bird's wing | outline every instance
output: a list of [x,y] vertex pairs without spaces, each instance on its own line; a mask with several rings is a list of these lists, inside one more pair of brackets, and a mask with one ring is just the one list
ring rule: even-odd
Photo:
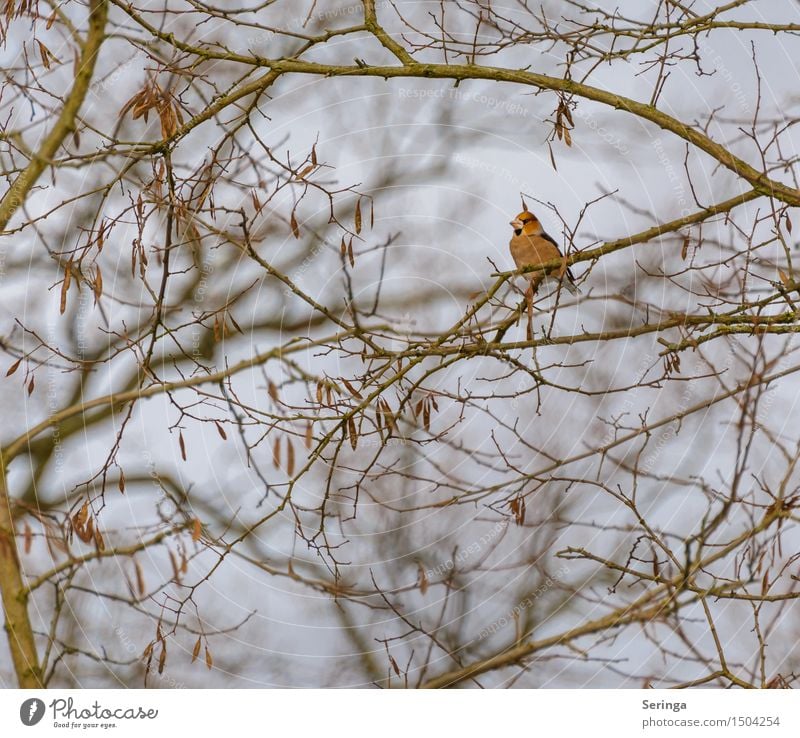
[[[541,238],[549,242],[557,248],[559,255],[563,256],[560,248],[555,240],[547,233],[543,231],[540,235]],[[570,268],[567,268],[566,273],[570,281],[573,282],[575,281],[574,275],[572,273]]]

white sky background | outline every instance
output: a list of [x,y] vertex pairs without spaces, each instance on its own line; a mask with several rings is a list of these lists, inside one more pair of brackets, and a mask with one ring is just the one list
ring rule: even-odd
[[[666,222],[695,208],[683,168],[684,146],[672,136],[623,112],[579,100],[572,148],[554,142],[555,171],[545,143],[556,98],[548,92],[535,96],[516,86],[466,81],[456,89],[447,81],[292,78],[281,80],[260,107],[269,118],[256,126],[267,141],[300,156],[317,140],[318,155],[339,183],[356,183],[375,197],[375,227],[363,245],[370,247],[396,232],[383,288],[386,298],[432,289],[438,298],[392,318],[435,332],[462,315],[470,294],[491,285],[493,266],[510,269],[508,220],[518,212],[520,191],[554,205],[569,224],[575,223],[581,208],[604,189],[618,193],[590,207],[573,248],[632,234],[652,225],[652,219],[621,206],[624,200]],[[355,686],[364,682],[356,647],[344,638],[331,601],[231,557],[197,596],[208,626],[225,628],[257,612],[239,631],[212,639],[216,670],[189,668],[186,656],[164,675],[163,686]],[[751,39],[762,74],[761,113],[765,119],[796,109],[799,39],[777,45],[771,33],[717,32],[702,50],[704,65],[718,73],[701,79],[687,62],[672,70],[658,107],[689,123],[724,105],[721,117],[749,119],[756,106]],[[161,398],[141,403],[126,437],[123,459],[173,473],[200,503],[250,521],[263,515],[261,486],[234,440],[223,443],[212,426],[187,425],[188,464],[181,461],[176,438],[163,420],[173,412]],[[367,586],[371,568],[392,585],[414,584],[418,560],[435,569],[456,546],[467,547],[501,520],[483,505],[396,517],[364,498],[356,521],[347,529],[350,582]],[[603,259],[581,287],[586,300],[559,309],[555,333],[626,326],[636,312],[616,302],[589,298],[623,290],[680,311],[696,304],[656,277],[646,278],[632,262],[679,267],[680,241],[669,237]],[[541,416],[533,414],[533,395],[526,395],[519,410],[525,437],[562,457],[577,453],[607,431],[597,418],[650,407],[654,418],[705,397],[712,385],[699,381],[646,391],[563,407],[563,396],[547,391]],[[555,347],[538,353],[539,361],[593,362],[551,375],[553,380],[594,389],[626,385],[658,361],[655,340],[640,339],[629,345]],[[724,477],[729,471],[731,404],[701,424],[698,416],[686,422],[676,443],[668,443],[654,462],[666,472]],[[11,335],[15,316],[58,335],[58,288],[44,292],[58,277],[40,261],[25,279],[4,277],[0,294],[0,335]],[[130,654],[139,654],[152,635],[141,620],[86,599],[76,617],[90,642]],[[483,573],[458,604],[475,634],[511,609],[519,599],[520,580]],[[115,114],[145,80],[140,58],[125,64],[108,45],[98,66],[115,76],[87,102],[89,119]],[[47,498],[56,498],[94,470],[107,451],[111,431],[66,448],[64,459],[41,484]],[[525,686],[639,686],[596,661],[579,665],[563,659],[529,674]],[[546,501],[560,500],[574,518],[606,524],[630,522],[596,488],[552,484]],[[706,499],[690,489],[678,499],[652,484],[642,486],[655,520],[675,531],[690,530]],[[286,269],[304,290],[333,306],[342,292],[336,247],[323,249],[308,268]],[[1,384],[5,442],[49,412],[44,392],[25,399],[9,379]],[[641,100],[650,98],[653,74],[619,62],[595,72],[589,83]],[[689,157],[695,191],[705,205],[736,194],[735,178],[695,152]],[[154,488],[114,499],[102,520],[107,527],[152,523]],[[602,651],[628,673],[647,674],[653,646],[630,631]],[[405,630],[379,611],[349,608],[365,645],[383,665],[383,646],[374,641]],[[575,544],[622,560],[631,541],[577,528],[563,531],[553,551]],[[780,383],[769,406],[773,426],[796,438],[796,380]],[[487,62],[559,75],[561,57],[531,46]],[[268,525],[248,553],[280,559],[292,546],[292,521]],[[502,566],[536,547],[537,528],[508,529],[494,560]],[[273,225],[262,251],[277,266],[291,264],[299,245],[286,227]],[[796,2],[758,3],[732,14],[729,19],[800,20]],[[375,43],[332,42],[320,58],[350,63],[355,55],[378,62],[386,55]],[[592,602],[568,602],[536,633],[545,635],[599,613]],[[357,259],[353,282],[368,303],[372,298],[379,260],[374,253]],[[745,634],[752,624],[732,609],[720,625],[722,639],[743,640],[741,659],[750,658]],[[502,371],[487,364],[461,362],[447,377],[485,390],[478,378]],[[225,346],[231,362],[267,347],[276,335],[260,334],[255,345],[236,337]],[[35,245],[27,236],[3,239],[4,263],[24,262]],[[259,312],[279,301],[274,282],[265,279],[244,304]],[[267,395],[260,371],[235,382],[243,397],[263,405]],[[464,441],[492,449],[485,418],[457,429]],[[503,474],[461,458],[453,472],[487,482]],[[113,686],[104,666],[74,676],[74,686]],[[405,603],[422,619],[437,610],[434,590],[426,598],[410,593]],[[425,490],[377,488],[372,493],[404,504],[421,498]],[[236,36],[229,46],[270,56],[270,40]],[[102,588],[124,587],[114,563],[93,570]],[[170,566],[163,550],[141,560],[153,581]],[[402,173],[400,184],[387,192],[372,189],[386,168]],[[530,203],[557,241],[563,231],[555,214]],[[709,135],[725,144],[738,123],[712,124]],[[129,268],[129,238],[117,233],[120,273]],[[326,212],[301,205],[299,220],[324,225]],[[196,30],[193,40],[218,38],[227,32],[211,23]],[[147,131],[141,120],[127,125],[128,136],[156,137],[157,123]],[[299,494],[316,499],[321,474],[308,475]],[[204,155],[194,140],[191,151],[180,147],[175,157],[198,164]],[[769,449],[762,444],[753,462],[754,475],[770,465]],[[66,177],[59,192],[38,195],[31,210],[64,196]],[[594,570],[576,562],[566,562],[575,583]],[[22,25],[3,56],[12,58],[26,37]],[[25,469],[11,466],[10,484],[27,484]],[[331,375],[346,373],[331,360],[308,357],[309,367],[327,361]],[[733,152],[754,163],[753,147],[738,142]],[[270,442],[259,447],[264,467],[272,472]],[[540,462],[520,448],[520,467],[535,468]],[[737,223],[746,225],[748,208],[764,207],[760,202],[736,210]],[[63,377],[51,370],[45,381],[57,393]],[[314,553],[297,547],[296,560],[318,563]],[[354,22],[352,15],[324,18],[329,26]],[[86,318],[91,336],[102,319],[94,310]],[[115,384],[107,375],[92,390],[99,395]],[[44,233],[57,234],[64,221],[44,222]],[[247,262],[241,283],[260,275]],[[387,543],[385,534],[397,523],[405,527]],[[209,123],[203,127],[210,143],[219,132]],[[391,11],[379,6],[379,14],[390,28]],[[271,14],[277,26],[282,18],[280,2]],[[675,678],[692,678],[695,666],[689,666]],[[561,3],[544,3],[553,19]],[[553,557],[546,565],[555,571],[564,563]],[[501,675],[488,675],[481,683],[500,683]],[[797,637],[797,624],[786,623],[786,633]],[[692,375],[691,356],[685,355],[684,371]],[[600,597],[611,582],[595,582]],[[305,314],[289,301],[288,314]],[[715,258],[709,247],[695,258]],[[581,278],[587,264],[573,268]],[[3,640],[0,659],[8,664]]]

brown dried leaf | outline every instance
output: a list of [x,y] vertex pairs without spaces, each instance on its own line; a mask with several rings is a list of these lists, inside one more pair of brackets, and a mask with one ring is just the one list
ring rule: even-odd
[[173,571],[173,577],[176,582],[180,583],[180,573],[178,563],[176,558],[172,550],[168,548],[168,552],[171,564]]
[[27,393],[29,396],[33,393],[35,386],[35,379],[34,375],[31,375],[31,377],[29,381],[27,389]]
[[347,420],[347,424],[350,441],[353,450],[356,450],[357,446],[358,439],[357,435],[355,422],[353,416],[350,416]]
[[31,550],[32,542],[33,537],[31,528],[27,521],[26,521],[24,525],[23,534],[23,538],[24,542],[23,549],[25,554],[29,554]]
[[218,433],[223,440],[227,440],[227,435],[225,431],[221,425],[218,421],[215,421],[215,425]]
[[349,241],[347,250],[349,262],[351,266],[351,268],[354,267],[353,239],[352,236]]
[[297,178],[298,180],[302,180],[315,169],[315,164],[311,163],[298,173]]
[[201,522],[198,518],[194,518],[193,522],[192,531],[192,541],[196,542],[200,540],[202,532],[202,526]]
[[362,215],[361,210],[360,197],[358,198],[355,210],[354,219],[355,230],[356,234],[360,234],[362,227]]
[[548,141],[548,150],[552,167],[553,167],[554,171],[557,171],[557,167],[552,148]]
[[278,392],[276,385],[270,380],[268,380],[268,393],[273,402],[277,404],[279,403]]
[[48,71],[51,67],[50,58],[52,55],[48,48],[44,44],[43,42],[37,39],[39,54],[43,64]]
[[103,287],[103,283],[102,274],[99,265],[95,265],[95,270],[94,289],[95,305],[102,295]]
[[364,399],[363,397],[348,380],[343,378],[342,381],[343,383],[351,393],[355,397],[360,400]]
[[146,590],[145,580],[141,566],[138,561],[139,560],[134,559],[134,564],[136,579],[138,593],[140,597],[144,597]]
[[290,439],[287,435],[287,457],[286,472],[289,477],[292,477],[294,473],[295,462],[295,458],[294,447]]
[[206,645],[205,650],[205,663],[208,669],[211,670],[213,665],[213,660],[210,651]]
[[280,456],[280,442],[281,438],[279,435],[275,440],[273,444],[273,464],[276,468],[280,468],[281,464],[280,463],[281,454]]
[[193,649],[192,654],[192,658],[191,660],[193,664],[198,657],[202,646],[201,637],[198,637]]
[[64,314],[66,308],[67,296],[70,285],[72,273],[72,258],[66,264],[64,278],[62,285],[60,299],[60,314]]
[[22,360],[22,356],[12,364],[6,372],[6,376],[10,376],[14,374],[20,366]]
[[300,233],[297,221],[294,213],[296,212],[292,211],[290,220],[290,224],[292,233],[296,239],[300,239]]
[[420,593],[424,597],[429,587],[429,581],[425,570],[421,563],[418,562],[418,568],[419,574],[418,574]]
[[310,449],[312,444],[313,438],[313,434],[312,425],[309,421],[306,426],[304,440],[306,448]]
[[183,461],[187,461],[187,457],[185,441],[181,431],[179,431],[179,445],[181,454]]

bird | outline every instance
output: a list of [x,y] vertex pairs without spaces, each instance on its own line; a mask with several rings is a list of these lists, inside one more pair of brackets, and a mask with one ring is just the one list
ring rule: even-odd
[[[509,246],[511,254],[518,269],[531,266],[535,267],[563,256],[555,240],[543,230],[541,223],[533,213],[525,209],[514,218],[510,223],[514,230]],[[571,269],[562,267],[554,267],[549,272],[560,279],[562,284],[572,294],[579,294]],[[548,280],[548,274],[542,279],[536,272],[524,275],[531,281],[536,279],[540,282]]]

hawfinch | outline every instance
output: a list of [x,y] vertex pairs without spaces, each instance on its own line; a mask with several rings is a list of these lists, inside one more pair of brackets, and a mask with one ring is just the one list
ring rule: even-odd
[[[519,214],[509,223],[513,226],[514,234],[509,244],[511,254],[518,269],[528,266],[538,266],[546,262],[563,257],[558,246],[553,238],[543,231],[541,224],[534,214],[526,210]],[[574,282],[574,277],[568,267],[562,277],[562,284],[573,294],[580,292]],[[562,268],[556,267],[548,273],[558,275]],[[525,275],[528,279],[533,279],[537,273],[529,273]]]

